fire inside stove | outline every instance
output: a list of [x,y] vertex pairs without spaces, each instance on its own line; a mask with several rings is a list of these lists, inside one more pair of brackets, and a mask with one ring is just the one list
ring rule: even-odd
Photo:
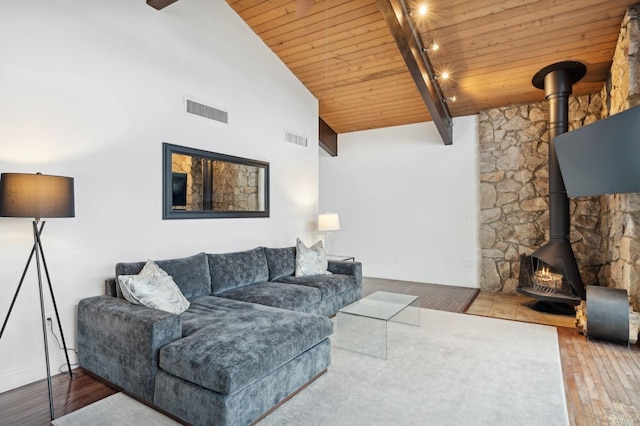
[[553,272],[551,268],[547,265],[544,265],[534,272],[532,282],[534,289],[540,292],[548,294],[554,294],[563,289],[564,283],[564,274]]
[[577,282],[582,287],[579,272],[568,269],[563,259],[555,256],[544,256],[545,260],[536,257],[523,254],[520,257],[520,268],[517,292],[524,295],[539,300],[531,307],[539,311],[575,315],[573,306],[579,305],[582,299],[580,294],[575,293],[572,282]]

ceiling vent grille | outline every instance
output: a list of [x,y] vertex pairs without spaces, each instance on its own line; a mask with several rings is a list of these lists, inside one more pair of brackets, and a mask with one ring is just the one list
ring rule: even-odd
[[285,129],[284,136],[284,141],[305,147],[307,147],[308,143],[308,138],[305,136],[286,130]]
[[186,99],[186,112],[188,113],[223,123],[228,124],[228,112],[209,106],[199,103],[189,99]]

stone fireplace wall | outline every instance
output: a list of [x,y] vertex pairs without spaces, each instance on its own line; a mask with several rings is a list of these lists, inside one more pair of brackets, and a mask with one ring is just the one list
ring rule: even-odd
[[[598,277],[601,285],[626,289],[632,298],[636,309],[640,308],[640,193],[601,196],[601,206],[603,221],[603,240],[605,244],[606,259]],[[640,34],[640,4],[629,9],[623,20],[616,50],[614,56],[610,74],[601,93],[604,105],[603,118],[623,111],[640,104],[640,56],[639,52]]]
[[[480,139],[480,187],[481,213],[480,242],[482,251],[481,274],[481,287],[483,291],[513,293],[517,287],[519,271],[519,255],[523,253],[529,255],[549,239],[548,184],[548,102],[516,105],[482,111],[479,118]],[[570,201],[572,229],[570,237],[583,279],[586,284],[595,284],[600,267],[604,262],[604,254],[600,216],[600,203],[598,198],[584,198]],[[602,105],[600,93],[570,98],[569,105],[570,130],[600,120]]]
[[[547,132],[548,104],[544,102],[510,106],[482,111],[479,116],[481,217],[480,238],[482,252],[481,273],[481,287],[482,291],[513,293],[517,287],[519,268],[519,254],[523,253],[528,255],[549,239],[548,208],[548,136]],[[571,216],[570,238],[585,286],[595,284],[627,289],[638,308],[640,300],[640,194],[621,194],[601,197],[578,197],[570,200]],[[638,48],[640,42],[639,5],[628,10],[623,22],[609,78],[600,92],[589,95],[569,98],[569,131],[640,104],[640,59]]]

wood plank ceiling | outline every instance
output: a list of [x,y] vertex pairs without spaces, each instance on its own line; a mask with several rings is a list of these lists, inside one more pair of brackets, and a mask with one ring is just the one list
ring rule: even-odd
[[[574,94],[592,93],[600,89],[608,74],[626,8],[640,0],[427,0],[428,12],[426,16],[411,15],[426,46],[434,39],[441,48],[428,54],[437,73],[448,72],[451,78],[439,81],[446,97],[456,96],[456,103],[447,102],[453,117],[473,114],[488,108],[543,100],[545,94],[531,85],[531,79],[538,70],[552,63],[567,60],[578,60],[587,66],[587,76],[574,87]],[[375,0],[227,0],[227,2],[318,99],[321,118],[338,133],[393,126],[432,120],[428,112]],[[404,0],[408,8],[416,10],[421,1]]]

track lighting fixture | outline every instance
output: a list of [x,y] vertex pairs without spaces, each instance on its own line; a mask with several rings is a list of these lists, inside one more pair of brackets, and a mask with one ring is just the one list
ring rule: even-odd
[[408,12],[409,16],[413,16],[416,15],[421,17],[425,16],[428,12],[428,7],[426,3],[421,3],[416,9],[410,10]]
[[433,52],[438,51],[440,46],[437,43],[434,39],[425,47],[423,47],[422,51],[425,52]]
[[403,34],[395,39],[402,52],[408,48],[411,52],[411,57],[406,57],[405,61],[414,74],[419,72],[422,78],[414,77],[416,83],[428,109],[445,144],[450,145],[453,141],[452,134],[453,120],[443,93],[440,80],[446,80],[449,76],[449,72],[442,72],[437,75],[430,58],[430,54],[438,50],[439,46],[434,39],[427,43],[420,33],[420,28],[428,24],[427,14],[431,13],[427,4],[428,0],[420,0],[409,2],[405,0],[399,0],[402,16],[398,15],[398,11],[393,7],[389,8],[385,5],[385,19],[388,25],[399,28]]

